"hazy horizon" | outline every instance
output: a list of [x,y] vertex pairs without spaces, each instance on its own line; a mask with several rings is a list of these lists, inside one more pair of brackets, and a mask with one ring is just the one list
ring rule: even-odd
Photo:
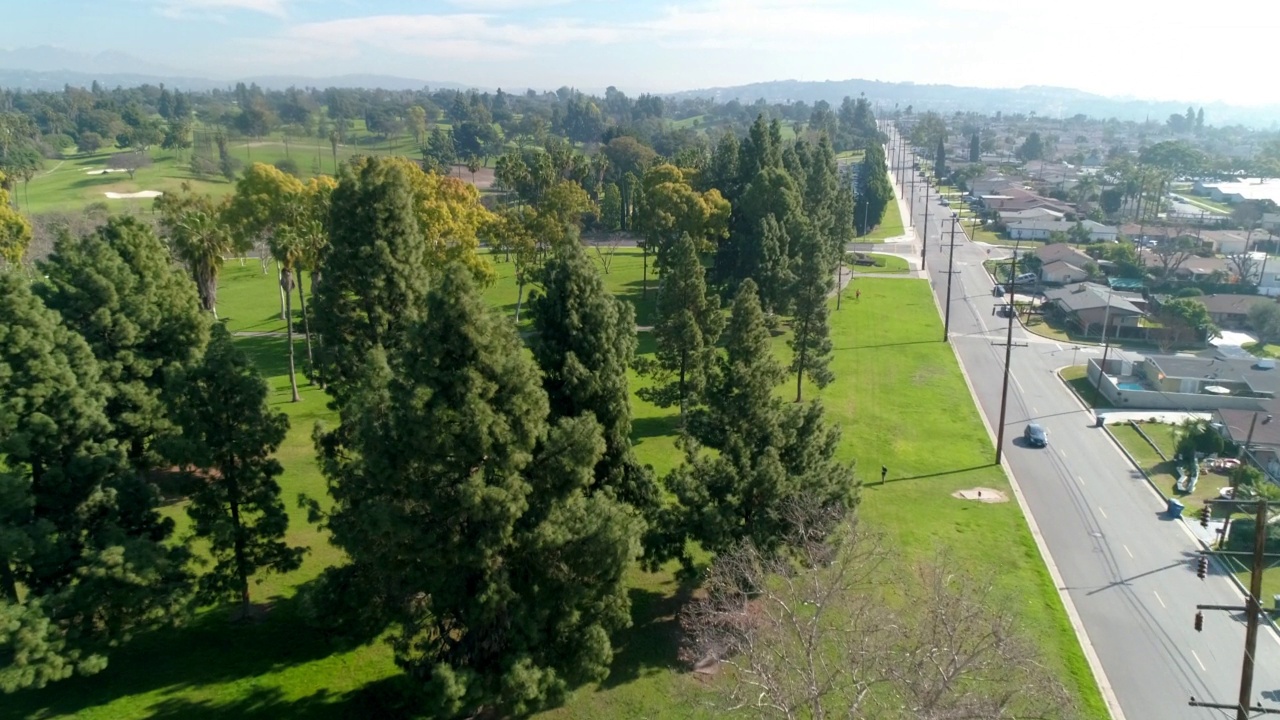
[[[671,0],[662,3],[603,0],[124,0],[109,5],[96,0],[54,0],[44,4],[20,4],[6,12],[9,39],[21,37],[21,48],[46,45],[89,54],[114,51],[141,59],[138,74],[181,74],[220,80],[267,75],[325,76],[374,74],[487,87],[618,87],[627,92],[668,92],[792,79],[806,81],[858,79],[995,88],[1041,85],[1067,87],[1112,97],[1254,106],[1280,103],[1280,85],[1259,82],[1253,68],[1271,67],[1269,39],[1280,26],[1280,5],[1259,0],[1235,0],[1211,15],[1164,10],[1154,15],[1138,0],[1079,0],[1067,6],[1046,0],[1028,0],[1015,8],[995,0],[900,0],[892,4],[852,0]],[[9,67],[24,67],[11,56]],[[1231,50],[1217,53],[1214,42]]]

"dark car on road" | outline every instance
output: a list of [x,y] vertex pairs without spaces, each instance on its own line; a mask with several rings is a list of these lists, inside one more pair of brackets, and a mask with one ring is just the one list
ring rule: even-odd
[[1005,294],[1005,288],[1001,285],[998,284],[993,286],[993,290],[992,293],[994,297],[1003,297]]
[[1043,427],[1037,423],[1029,423],[1024,430],[1024,439],[1029,446],[1042,448],[1047,446],[1047,434]]

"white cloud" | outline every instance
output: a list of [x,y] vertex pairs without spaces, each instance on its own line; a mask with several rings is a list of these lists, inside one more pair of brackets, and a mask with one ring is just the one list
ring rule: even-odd
[[445,0],[451,5],[471,11],[495,11],[550,7],[568,4],[576,0]]
[[595,26],[569,20],[551,20],[521,25],[500,22],[492,15],[469,13],[440,15],[391,15],[364,17],[302,24],[286,30],[286,37],[291,40],[351,51],[366,46],[411,56],[438,57],[457,59],[512,59],[528,55],[536,48],[574,43],[605,43],[617,41],[620,36],[618,29],[604,26]]
[[250,11],[278,17],[285,17],[287,0],[158,0],[157,10],[164,16],[174,18],[215,15],[220,11],[231,10]]
[[889,33],[903,33],[918,29],[924,18],[880,10],[859,10],[840,0],[706,0],[690,4],[666,6],[656,19],[637,23],[637,28],[651,33],[658,39],[709,47],[788,48],[800,53],[818,43],[837,42]]

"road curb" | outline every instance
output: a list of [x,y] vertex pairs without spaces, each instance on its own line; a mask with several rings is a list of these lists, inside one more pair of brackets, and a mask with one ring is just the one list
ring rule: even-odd
[[[1123,445],[1104,424],[1103,429],[1112,443],[1139,473],[1155,493],[1167,502],[1170,498],[1165,494]],[[1249,591],[1235,574],[1215,557],[1211,556],[1213,560],[1224,572],[1240,593],[1243,599],[1249,597]],[[1187,517],[1180,516],[1177,520],[1182,523],[1182,527],[1193,540],[1204,550],[1213,550],[1211,546],[1187,527]],[[1063,384],[1067,386],[1077,400],[1085,409],[1089,409],[1077,392],[1061,375],[1061,368],[1055,374]],[[1270,613],[1263,612],[1262,616],[1274,631],[1280,633],[1280,626]]]
[[[1089,638],[1088,633],[1069,594],[1064,589],[1066,585],[1050,553],[1011,467],[1002,453],[1001,464],[1040,555],[1050,575],[1101,694],[1113,720],[1126,720],[1121,706]],[[994,450],[997,435],[982,410],[980,402],[963,361],[955,350],[954,343],[948,343]],[[941,307],[935,293],[930,292],[934,297],[935,305]]]

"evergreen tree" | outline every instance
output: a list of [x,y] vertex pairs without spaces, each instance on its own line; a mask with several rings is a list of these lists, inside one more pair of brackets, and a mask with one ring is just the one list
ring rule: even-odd
[[945,177],[947,172],[946,166],[945,136],[939,136],[936,149],[935,156],[934,173],[936,178],[940,180]]
[[713,151],[707,172],[700,174],[705,180],[705,185],[699,188],[704,191],[714,188],[719,190],[722,196],[735,204],[741,193],[739,161],[739,143],[736,135],[731,131],[726,131],[718,141]]
[[[48,280],[36,288],[47,307],[57,311],[66,325],[88,341],[109,392],[106,409],[109,422],[134,468],[142,472],[152,468],[159,461],[152,444],[172,427],[161,395],[169,374],[197,363],[208,340],[208,324],[194,286],[173,265],[167,249],[150,228],[130,216],[117,216],[93,233],[80,238],[64,237],[56,243],[54,253],[38,266]],[[146,506],[152,501],[138,498]]]
[[204,475],[190,498],[187,512],[193,520],[195,536],[207,539],[214,563],[211,570],[199,578],[203,599],[211,603],[233,595],[247,612],[250,602],[249,579],[261,570],[286,572],[299,568],[303,549],[290,547],[283,541],[289,522],[276,479],[284,470],[272,455],[285,437],[289,423],[286,414],[271,411],[267,405],[268,386],[248,357],[233,344],[230,334],[219,324],[201,364],[173,378],[172,414],[184,431],[170,446],[168,454],[178,465],[195,469]]
[[354,390],[374,348],[390,348],[405,338],[405,330],[421,316],[424,298],[430,283],[424,248],[413,206],[411,181],[404,165],[385,158],[370,158],[360,166],[344,165],[338,185],[332,192],[329,225],[330,241],[320,257],[322,276],[315,289],[313,304],[315,325],[321,337],[324,374],[334,399],[340,403]]
[[785,228],[770,213],[763,218],[757,231],[742,239],[741,278],[753,279],[759,290],[759,300],[766,313],[779,314],[787,312],[790,305],[793,280],[789,255],[790,242]]
[[885,153],[882,146],[874,144],[866,150],[859,172],[853,220],[859,235],[865,235],[880,224],[888,204],[894,201],[894,191],[888,177]]
[[[549,404],[537,371],[509,322],[485,305],[466,268],[454,263],[428,295],[424,317],[413,324],[393,373],[382,349],[375,348],[368,359],[372,366],[359,393],[341,408],[343,422],[351,429],[349,451],[322,446],[322,466],[336,504],[327,521],[335,543],[349,554],[351,573],[362,582],[345,586],[365,624],[373,614],[392,622],[396,661],[423,692],[423,705],[441,716],[471,715],[483,708],[502,715],[522,715],[562,702],[571,686],[604,678],[611,660],[610,633],[629,624],[629,605],[622,577],[638,550],[638,518],[607,494],[588,492],[604,446],[596,419],[584,416],[548,423]],[[342,583],[342,571],[328,576]]]
[[838,428],[825,426],[820,405],[786,405],[773,391],[786,375],[773,356],[770,337],[752,280],[740,285],[725,334],[725,355],[721,357],[704,418],[697,425],[696,438],[715,453],[703,453],[695,446],[690,449],[687,463],[667,477],[667,485],[678,501],[673,548],[683,548],[685,538],[697,540],[705,550],[719,554],[747,538],[766,552],[776,547],[788,531],[784,519],[775,513],[790,500],[805,496],[824,504],[851,508],[856,502],[856,481],[851,468],[833,460],[839,436]]
[[0,458],[0,605],[0,691],[41,686],[76,674],[92,674],[105,668],[109,649],[127,642],[134,632],[180,618],[187,583],[185,550],[164,546],[174,524],[135,502],[149,496],[145,485],[129,467],[105,413],[108,394],[89,346],[33,295],[26,279],[15,273],[0,273]]
[[568,418],[592,414],[602,427],[606,450],[594,469],[596,489],[605,489],[638,509],[649,511],[657,507],[659,497],[652,476],[636,459],[631,443],[631,413],[627,371],[636,349],[634,309],[608,292],[599,274],[579,243],[562,244],[543,269],[544,294],[532,300],[533,334],[529,342],[534,357],[543,373],[542,385],[548,395],[552,418]]
[[717,296],[707,294],[704,271],[692,240],[684,234],[671,250],[671,266],[660,289],[657,306],[658,319],[654,327],[654,336],[657,344],[655,376],[668,382],[655,387],[642,388],[639,392],[642,397],[662,407],[679,405],[681,421],[685,421],[689,408],[701,398],[715,355],[715,347],[724,323]]
[[622,225],[623,213],[622,196],[616,183],[607,183],[605,187],[600,206],[600,218],[605,230],[614,231],[621,229]]
[[835,154],[830,142],[824,134],[817,144],[807,154],[806,179],[804,184],[803,199],[805,216],[817,226],[824,237],[831,238],[835,233],[837,202],[837,197],[839,190],[839,179]]
[[789,370],[796,375],[796,402],[802,402],[803,377],[807,375],[820,389],[835,379],[829,368],[832,346],[829,335],[827,297],[831,289],[833,266],[828,248],[816,233],[808,231],[799,238],[799,265],[796,271],[794,297],[793,337],[787,342],[795,354]]
[[976,163],[981,161],[981,145],[979,131],[974,131],[970,139],[969,160],[972,163]]

